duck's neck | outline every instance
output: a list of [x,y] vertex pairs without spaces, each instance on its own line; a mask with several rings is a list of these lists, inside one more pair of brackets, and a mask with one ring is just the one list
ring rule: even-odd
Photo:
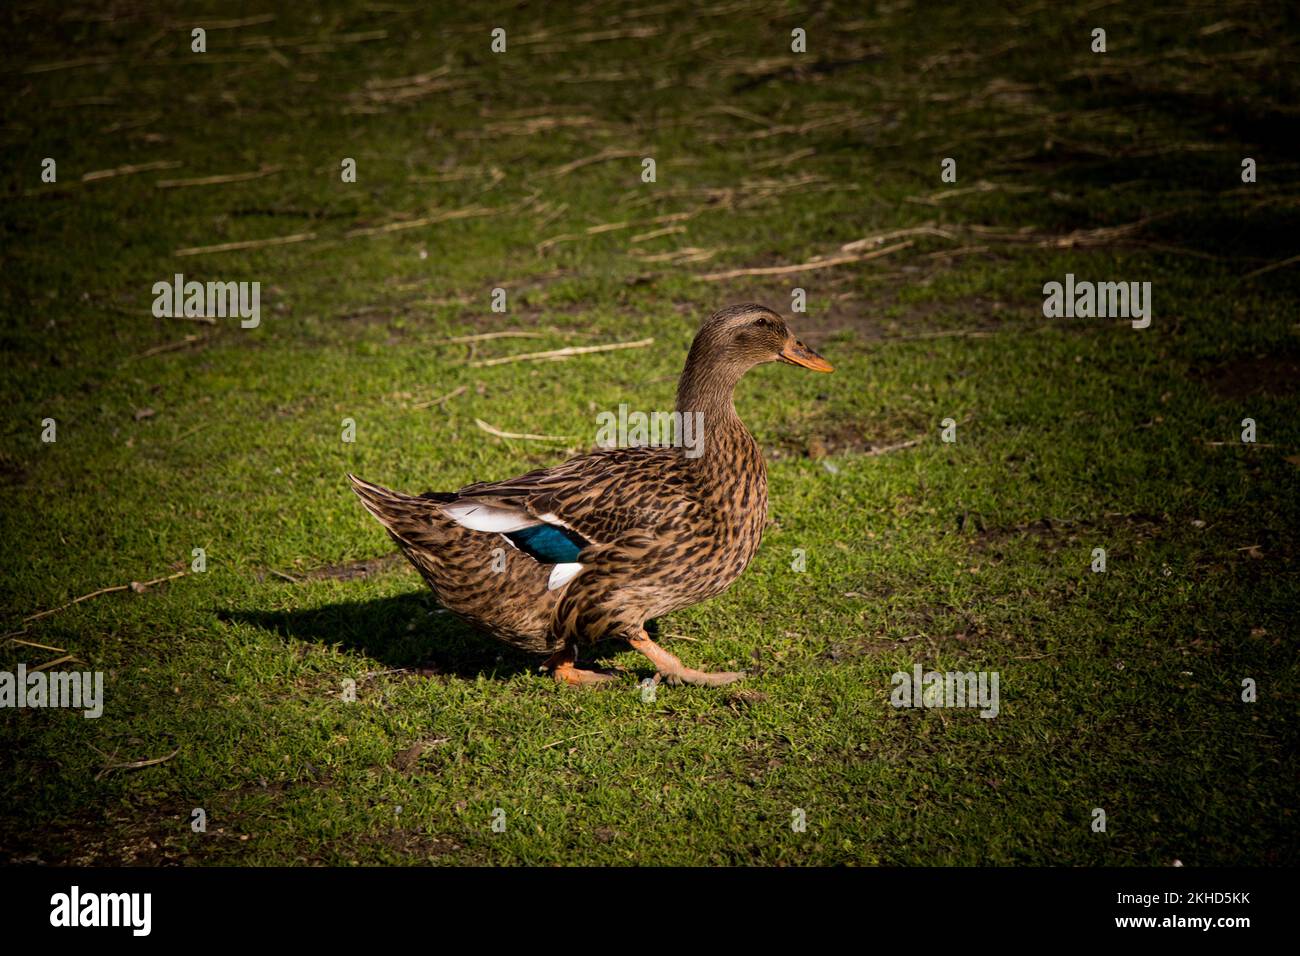
[[722,480],[728,476],[735,478],[734,471],[740,460],[762,460],[757,445],[736,412],[734,404],[734,389],[746,369],[728,361],[713,358],[702,350],[693,347],[678,384],[676,409],[684,419],[690,414],[701,442],[698,455],[688,457],[696,469]]

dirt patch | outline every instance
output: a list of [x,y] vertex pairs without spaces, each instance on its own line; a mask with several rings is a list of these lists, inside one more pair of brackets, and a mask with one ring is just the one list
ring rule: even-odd
[[1052,553],[1078,544],[1083,534],[1101,527],[1124,527],[1137,537],[1154,538],[1169,520],[1165,517],[1139,512],[1103,515],[1100,519],[1077,519],[1044,517],[1016,526],[987,528],[982,516],[973,512],[963,512],[956,517],[956,529],[959,533],[974,534],[974,547],[997,559],[1003,556],[1002,550],[1010,541],[1028,538]]
[[899,620],[911,634],[901,638],[868,637],[859,641],[834,643],[818,656],[823,660],[833,663],[895,651],[901,648],[913,648],[913,654],[932,656],[944,651],[1004,635],[979,617],[978,608],[931,604],[919,606],[899,614]]
[[401,828],[372,835],[366,839],[376,845],[408,858],[428,858],[446,855],[461,850],[462,845],[448,838],[425,832],[423,826],[413,828]]
[[841,422],[810,435],[789,434],[780,436],[775,444],[767,449],[767,458],[773,461],[794,458],[806,458],[816,460],[843,454],[861,453],[870,449],[873,443],[856,423]]
[[448,742],[448,738],[440,737],[417,741],[395,754],[391,762],[394,769],[404,773],[409,773],[416,769],[423,754],[427,751]]
[[51,866],[169,866],[182,864],[193,859],[193,853],[183,845],[189,833],[188,818],[173,812],[151,810],[100,818],[94,821],[78,821],[54,829],[5,837],[0,859],[5,865],[28,864]]
[[26,483],[28,471],[18,460],[6,455],[0,455],[0,485],[11,486],[20,486]]
[[1192,374],[1219,398],[1235,400],[1255,395],[1287,396],[1295,394],[1300,375],[1300,357],[1257,355],[1250,358],[1236,359],[1210,368],[1194,369]]
[[857,422],[841,420],[821,423],[810,430],[783,432],[764,450],[769,461],[797,458],[817,460],[843,455],[881,455],[905,450],[921,443],[926,436],[921,433],[904,434],[900,433],[868,436],[863,425]]

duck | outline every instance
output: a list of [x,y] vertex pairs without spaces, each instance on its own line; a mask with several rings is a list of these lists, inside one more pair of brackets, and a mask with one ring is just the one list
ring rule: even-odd
[[347,475],[364,508],[376,518],[448,611],[515,649],[546,656],[539,669],[571,687],[618,680],[618,675],[578,666],[579,653],[606,639],[622,639],[652,662],[657,681],[715,688],[743,678],[743,672],[706,672],[689,667],[650,638],[646,623],[722,594],[735,582],[756,555],[767,519],[768,499],[766,468],[762,451],[735,410],[734,393],[738,381],[754,367],[775,361],[826,374],[834,366],[795,336],[777,311],[753,303],[730,306],[712,314],[697,330],[677,385],[675,411],[699,423],[703,431],[689,449],[680,442],[603,448],[513,478],[471,484],[454,491],[408,495]]

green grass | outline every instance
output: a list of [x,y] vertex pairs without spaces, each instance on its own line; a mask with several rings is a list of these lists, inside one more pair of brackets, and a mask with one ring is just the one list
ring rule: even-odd
[[[826,864],[1278,864],[1298,861],[1296,603],[1298,266],[1251,274],[1298,253],[1296,16],[1247,4],[1001,8],[728,4],[703,11],[678,3],[596,5],[581,25],[557,10],[350,3],[209,32],[207,54],[189,53],[189,26],[250,15],[186,4],[98,19],[84,11],[23,2],[4,9],[3,243],[2,670],[72,656],[106,675],[104,716],[52,710],[0,712],[0,858],[51,863]],[[764,366],[741,383],[736,405],[770,457],[771,522],[756,562],[726,595],[658,622],[661,641],[692,666],[751,673],[726,691],[666,687],[644,702],[636,682],[649,666],[621,645],[601,644],[602,661],[630,671],[616,688],[582,693],[554,685],[525,657],[450,620],[404,562],[349,565],[390,553],[390,542],[347,489],[346,471],[410,492],[506,477],[589,447],[601,409],[667,407],[697,321],[730,302],[757,300],[788,314],[794,286],[807,289],[808,313],[790,319],[838,368],[832,377]],[[153,318],[151,287],[181,271],[189,278],[262,282],[261,327]],[[1153,324],[1042,317],[1042,285],[1070,272],[1082,279],[1152,281]],[[890,675],[913,667],[999,672],[1001,714],[891,708]],[[929,224],[887,256],[794,274],[701,281],[710,272],[803,262],[861,238]],[[550,362],[473,367],[471,359],[654,336],[654,346]],[[94,590],[183,570],[202,546],[208,571],[22,620]],[[303,233],[310,241],[178,258],[177,249]],[[491,213],[374,235],[346,234],[468,208]],[[279,170],[241,182],[161,189],[158,181],[254,171]],[[474,419],[507,431],[574,436],[569,446],[491,438]],[[162,161],[180,165],[82,183],[83,172]],[[539,337],[447,345],[450,336],[523,329]],[[641,183],[639,156],[657,158],[657,183]],[[1109,53],[1089,52],[1092,27],[1107,28]],[[609,149],[635,155],[556,170]],[[792,28],[808,30],[808,54],[789,53]],[[494,26],[508,29],[507,54],[488,52]],[[944,156],[958,159],[958,184],[939,182]],[[1258,160],[1259,182],[1240,182],[1241,157]],[[38,181],[45,156],[57,158],[58,184]],[[1244,417],[1257,421],[1259,444],[1239,443]],[[342,158],[358,160],[358,182],[340,182]],[[40,442],[42,418],[58,421],[57,443]],[[496,286],[508,289],[508,313],[489,309]],[[940,441],[942,419],[959,421],[956,443]],[[1091,573],[1093,548],[1107,549],[1107,573]],[[1258,702],[1241,702],[1242,679],[1257,681]],[[159,765],[102,771],[177,751]]]

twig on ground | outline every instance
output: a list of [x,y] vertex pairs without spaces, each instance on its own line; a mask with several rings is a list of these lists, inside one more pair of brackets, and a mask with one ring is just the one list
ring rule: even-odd
[[205,340],[209,337],[202,335],[188,335],[180,341],[153,347],[129,357],[133,358],[142,358],[184,348]]
[[412,220],[390,223],[383,226],[353,229],[343,234],[343,238],[354,238],[378,235],[435,224],[451,220],[494,215],[501,211],[495,208],[482,206],[474,206],[462,209],[450,210],[437,215]]
[[883,342],[906,341],[950,337],[961,337],[980,338],[991,337],[999,333],[992,330],[974,329],[972,330],[942,330],[904,335],[883,337],[877,340]]
[[66,609],[74,605],[101,595],[120,591],[131,590],[139,593],[151,586],[169,581],[190,574],[186,569],[173,574],[144,582],[131,581],[129,584],[104,588],[78,597],[64,605],[36,613],[23,618],[21,624],[37,620]]
[[98,780],[114,770],[138,769],[163,763],[173,758],[179,753],[181,748],[179,747],[169,754],[162,757],[105,765],[94,778]]
[[596,154],[566,163],[543,174],[555,177],[562,177],[576,170],[589,165],[612,160],[636,157],[642,153],[634,150],[608,148]]
[[686,227],[678,225],[674,225],[665,227],[630,237],[629,242],[634,244],[646,241],[667,235],[686,233]]
[[717,254],[721,250],[696,247],[683,247],[678,249],[656,254],[647,254],[638,249],[630,251],[639,261],[650,263],[672,262],[681,264],[705,261]]
[[411,407],[416,409],[441,405],[445,402],[466,392],[468,386],[462,385],[452,391],[437,398],[432,400],[413,404]]
[[881,455],[911,447],[918,445],[924,439],[920,438],[916,438],[877,448],[874,447],[862,454],[868,457]]
[[647,338],[638,341],[591,346],[569,347],[561,349],[507,356],[481,360],[469,363],[473,367],[487,367],[521,361],[550,360],[560,360],[576,355],[591,354],[623,349],[645,347],[653,344],[655,338]]
[[551,742],[544,745],[539,749],[548,749],[557,745],[586,737],[604,734],[607,731],[598,730],[576,735]]
[[932,222],[918,226],[895,230],[852,241],[841,246],[841,251],[847,253],[853,253],[865,248],[877,246],[884,242],[913,236],[928,235],[952,240],[956,240],[958,236],[947,230],[935,227]]
[[884,256],[912,246],[914,242],[910,240],[861,255],[843,255],[786,266],[760,267],[731,270],[724,272],[707,274],[695,277],[701,281],[718,281],[745,276],[783,275],[866,261]]
[[1243,276],[1243,280],[1247,279],[1251,279],[1258,276],[1295,263],[1300,261],[1300,254],[1281,261],[1276,262],[1251,272]]
[[982,245],[975,245],[973,246],[964,246],[950,250],[941,250],[928,254],[927,258],[940,260],[956,258],[963,255],[970,255],[989,251],[991,247]]
[[754,166],[755,169],[764,169],[776,166],[784,166],[816,154],[816,148],[808,147],[759,163]]
[[544,333],[519,330],[505,330],[493,332],[474,334],[454,337],[433,342],[432,345],[457,344],[465,344],[503,338],[541,338],[546,337]]
[[68,662],[85,663],[74,655],[69,653],[61,657],[44,663],[36,667],[28,668],[28,673],[36,673]]
[[187,438],[212,424],[211,420],[200,424],[188,430],[170,441],[169,444],[173,445],[177,444]]
[[195,27],[201,27],[206,30],[236,29],[242,27],[264,24],[276,20],[276,15],[272,13],[254,15],[238,19],[218,20],[168,21],[168,28],[189,30]]
[[58,653],[64,653],[68,649],[46,645],[31,641],[21,640],[13,636],[10,640],[12,643]]
[[110,169],[92,171],[82,174],[81,182],[90,182],[125,175],[129,175],[147,171],[179,167],[183,164],[178,161],[157,161],[140,164],[126,165]]
[[535,245],[535,251],[540,254],[551,247],[561,242],[574,241],[584,237],[579,234],[561,234],[556,236],[543,240]]
[[942,200],[962,195],[989,192],[999,190],[1018,193],[1034,191],[1039,191],[1043,188],[1038,186],[1001,184],[981,180],[973,186],[936,192],[926,196],[915,196],[905,197],[905,201],[927,205],[938,205]]
[[282,170],[283,166],[263,166],[253,172],[219,175],[187,179],[178,179],[158,180],[155,184],[157,188],[176,188],[212,185],[248,181],[276,173]]
[[310,232],[262,239],[238,241],[218,244],[209,246],[189,247],[176,250],[173,254],[179,257],[198,255],[219,252],[236,251],[274,246],[313,240],[317,238],[317,234]]
[[77,68],[84,66],[106,64],[116,62],[118,58],[110,56],[94,56],[34,65],[24,68],[22,72],[26,74],[38,73]]
[[477,427],[499,438],[525,440],[568,442],[573,440],[565,436],[553,436],[536,434],[507,432],[497,429],[477,417],[475,420]]

